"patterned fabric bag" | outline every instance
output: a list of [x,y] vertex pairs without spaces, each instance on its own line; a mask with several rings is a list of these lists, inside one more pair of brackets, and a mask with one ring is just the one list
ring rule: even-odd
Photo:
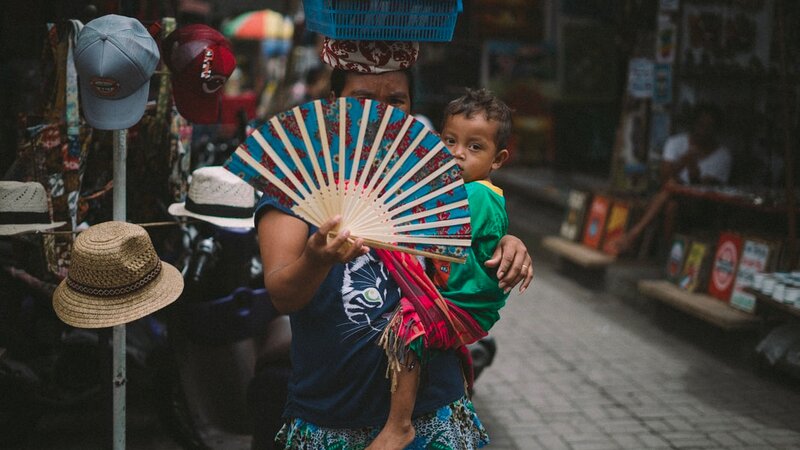
[[[78,207],[86,159],[92,141],[93,129],[81,120],[79,110],[77,75],[73,59],[73,51],[78,34],[84,25],[78,19],[57,24],[47,23],[47,36],[42,61],[50,81],[45,84],[47,101],[43,108],[40,121],[35,124],[33,116],[22,120],[23,131],[19,142],[17,157],[5,178],[20,181],[37,181],[44,185],[49,195],[52,220],[67,222],[63,229],[73,230],[79,222]],[[60,277],[65,276],[73,237],[69,234],[45,235],[44,245],[48,272]]]
[[[150,83],[151,89],[155,93],[155,107],[148,107],[139,123],[129,129],[127,144],[128,155],[127,168],[127,219],[135,223],[169,222],[176,219],[166,211],[170,204],[184,201],[187,193],[190,168],[192,126],[176,109],[173,103],[169,69],[162,63],[156,71]],[[181,249],[175,245],[180,230],[175,227],[153,227],[148,230],[154,245],[165,261],[172,262],[179,256]],[[161,41],[174,30],[176,26],[174,18],[165,18],[150,27],[149,31]]]

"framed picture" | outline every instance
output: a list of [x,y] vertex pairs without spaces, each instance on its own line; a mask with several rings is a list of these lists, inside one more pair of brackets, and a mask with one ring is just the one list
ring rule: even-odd
[[595,249],[599,249],[601,245],[603,236],[605,230],[608,214],[612,203],[612,199],[604,195],[595,195],[592,200],[590,208],[585,222],[582,243],[588,247]]
[[560,235],[566,239],[572,241],[576,241],[580,238],[590,198],[590,193],[572,189],[569,193],[567,203],[567,211],[560,227]]
[[723,232],[720,235],[714,256],[709,285],[709,294],[719,299],[727,302],[729,300],[734,288],[734,282],[736,277],[743,246],[742,237],[736,233],[728,232]]
[[626,202],[616,200],[611,208],[607,222],[602,248],[603,252],[616,256],[618,252],[615,247],[610,245],[625,233],[628,227],[630,212],[630,204]]

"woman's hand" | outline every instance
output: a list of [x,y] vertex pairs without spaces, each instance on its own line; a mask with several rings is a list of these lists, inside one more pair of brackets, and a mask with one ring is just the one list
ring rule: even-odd
[[309,303],[334,265],[339,262],[346,262],[369,251],[361,239],[349,240],[349,232],[340,232],[328,241],[327,235],[341,222],[338,217],[327,222],[315,233],[310,236],[308,225],[299,219],[274,209],[268,209],[261,218],[258,224],[258,238],[261,255],[264,266],[264,281],[273,304],[278,311],[285,314],[299,310]]
[[501,239],[491,258],[484,263],[486,267],[497,267],[497,275],[499,282],[499,287],[508,293],[515,285],[520,284],[519,292],[522,293],[526,290],[532,281],[533,277],[533,272],[532,259],[528,252],[524,243],[518,238],[512,235],[505,235]]
[[349,230],[344,230],[334,235],[332,230],[336,228],[341,221],[341,216],[337,215],[323,224],[317,231],[309,237],[305,252],[309,258],[323,264],[345,263],[357,257],[365,254],[369,252],[369,248],[363,245],[363,239],[359,238],[354,240],[350,239],[350,234]]

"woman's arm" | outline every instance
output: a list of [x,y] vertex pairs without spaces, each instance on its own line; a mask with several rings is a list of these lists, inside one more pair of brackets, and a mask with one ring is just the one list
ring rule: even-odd
[[505,235],[501,239],[494,252],[491,259],[484,262],[485,266],[490,267],[498,267],[497,276],[499,280],[499,287],[507,292],[518,284],[520,285],[519,292],[521,293],[525,291],[531,283],[533,276],[532,258],[529,254],[525,245],[520,239],[512,235]]
[[361,239],[357,239],[352,243],[348,241],[349,231],[345,230],[338,233],[334,239],[327,240],[328,233],[336,227],[341,219],[337,216],[324,224],[308,238],[308,225],[302,220],[271,208],[261,218],[258,223],[258,238],[260,251],[264,267],[264,282],[274,306],[281,313],[290,313],[301,309],[309,303],[334,264],[346,262],[369,251]]

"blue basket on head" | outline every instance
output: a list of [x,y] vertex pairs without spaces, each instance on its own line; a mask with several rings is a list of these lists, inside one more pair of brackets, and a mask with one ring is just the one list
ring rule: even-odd
[[462,10],[462,0],[304,0],[304,8],[306,19],[306,28],[332,38],[360,40],[386,40],[432,42],[446,42],[452,39],[457,17]]

